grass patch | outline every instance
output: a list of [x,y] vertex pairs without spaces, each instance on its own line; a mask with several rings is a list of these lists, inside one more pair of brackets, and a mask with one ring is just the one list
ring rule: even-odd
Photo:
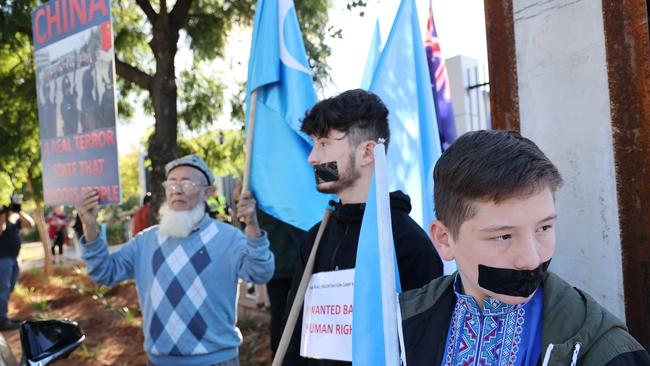
[[121,312],[123,320],[130,326],[135,327],[139,327],[140,325],[138,324],[136,311],[133,310],[125,306],[126,307],[123,307]]
[[87,361],[92,360],[97,358],[97,357],[101,352],[101,346],[99,345],[92,349],[91,349],[85,344],[84,344],[76,351],[76,355],[84,361]]
[[43,299],[37,298],[39,299],[32,300],[30,304],[33,310],[40,312],[48,312],[52,309],[47,299]]
[[69,278],[55,275],[53,275],[47,278],[49,284],[59,287],[66,287],[70,285],[72,281]]
[[100,286],[94,286],[93,294],[92,297],[94,300],[103,299],[108,291],[110,290],[110,287],[102,285],[98,285]]
[[251,329],[255,326],[256,322],[254,318],[249,316],[244,315],[240,320],[239,325],[240,330],[245,331],[247,331]]
[[43,269],[44,268],[38,267],[37,268],[33,268],[24,272],[27,274],[35,277],[38,279],[45,279],[45,275]]
[[75,274],[80,275],[87,276],[87,267],[85,266],[76,265],[73,271]]
[[34,287],[26,287],[20,284],[16,284],[14,291],[14,294],[20,297],[27,303],[29,303],[31,308],[37,312],[46,313],[50,311],[51,307],[48,300],[41,295]]
[[261,340],[258,333],[254,333],[249,335],[245,341],[245,346],[246,344],[245,350],[242,356],[243,360],[246,365],[255,366],[261,366],[261,363],[257,359],[255,355],[259,352],[262,345]]
[[39,320],[37,321],[44,320],[51,320],[52,318],[52,317],[49,313],[45,312],[40,312],[36,313],[32,316],[33,320]]
[[17,283],[14,289],[14,294],[22,298],[27,302],[30,302],[30,299],[36,296],[37,296],[36,291],[34,287],[26,287],[23,285],[19,283]]

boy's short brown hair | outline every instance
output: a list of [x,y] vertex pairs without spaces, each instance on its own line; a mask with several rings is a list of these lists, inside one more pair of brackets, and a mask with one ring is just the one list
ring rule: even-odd
[[440,157],[434,169],[434,201],[437,218],[449,229],[452,237],[457,237],[462,223],[474,216],[473,201],[494,202],[498,203],[508,198],[528,196],[549,187],[554,194],[563,181],[558,169],[532,141],[513,131],[493,131],[476,131],[467,133],[458,138]]

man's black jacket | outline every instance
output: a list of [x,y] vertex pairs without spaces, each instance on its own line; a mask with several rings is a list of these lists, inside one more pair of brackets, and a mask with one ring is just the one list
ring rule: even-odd
[[[433,279],[443,275],[443,264],[428,236],[416,222],[408,215],[411,209],[410,198],[399,190],[390,194],[392,229],[400,277],[401,287],[404,291],[421,287]],[[331,217],[323,234],[315,260],[313,273],[355,268],[358,241],[365,204],[344,204],[336,203]],[[302,319],[302,314],[298,319],[283,366],[310,366],[314,365],[323,366],[348,365],[352,363],[328,360],[305,359],[299,356]],[[285,315],[285,324],[302,275],[319,227],[320,223],[310,229],[301,248]]]

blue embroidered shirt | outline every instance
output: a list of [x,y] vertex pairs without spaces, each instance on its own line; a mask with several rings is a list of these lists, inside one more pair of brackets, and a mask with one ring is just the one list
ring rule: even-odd
[[163,237],[156,225],[140,233],[115,253],[109,254],[105,240],[98,239],[90,243],[84,243],[82,257],[88,265],[88,274],[94,282],[110,285],[129,279],[135,278],[143,318],[144,346],[150,360],[157,366],[194,366],[220,363],[237,357],[242,335],[236,327],[236,300],[238,277],[250,282],[265,283],[271,279],[274,268],[274,259],[265,232],[261,238],[248,239],[238,230],[231,226],[212,219],[206,216],[188,236],[184,238]]
[[496,366],[525,365],[536,365],[541,351],[543,312],[543,304],[542,287],[538,288],[532,298],[526,303],[514,305],[506,304],[489,297],[485,298],[482,311],[473,297],[463,294],[460,277],[458,274],[453,285],[457,300],[451,319],[447,338],[445,355],[442,366],[471,365],[492,365]]

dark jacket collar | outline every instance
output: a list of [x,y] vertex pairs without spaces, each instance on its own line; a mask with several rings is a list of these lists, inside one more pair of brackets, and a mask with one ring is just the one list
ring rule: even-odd
[[[340,200],[338,202],[331,200],[329,203],[333,210],[333,216],[340,221],[361,222],[364,214],[366,203],[346,204],[342,204]],[[390,200],[391,210],[395,210],[404,211],[406,214],[410,213],[412,207],[411,205],[409,196],[398,190],[390,193]]]

